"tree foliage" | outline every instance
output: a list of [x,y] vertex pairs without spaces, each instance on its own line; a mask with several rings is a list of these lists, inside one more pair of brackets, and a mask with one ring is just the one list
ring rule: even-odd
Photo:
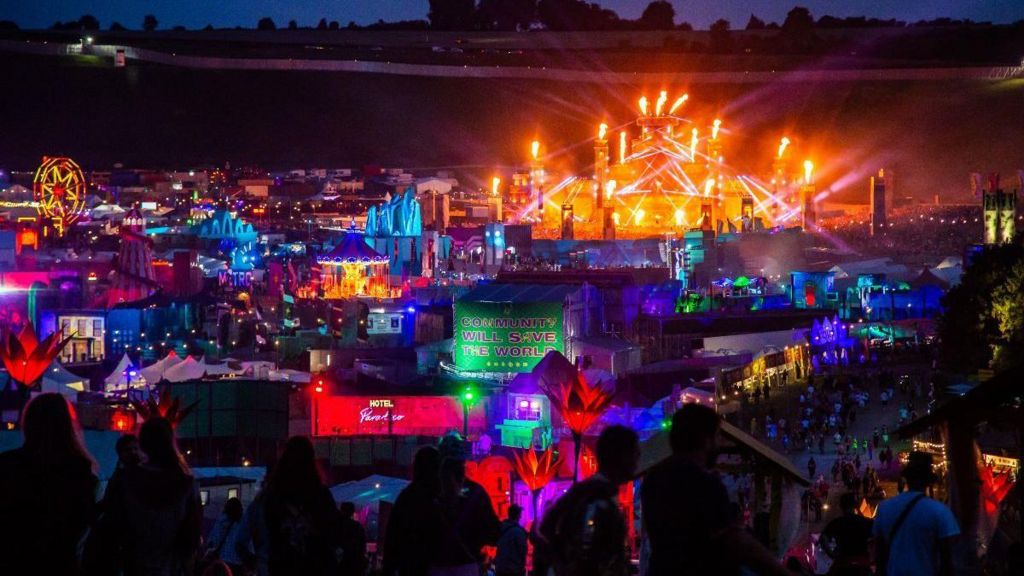
[[260,31],[269,31],[276,30],[277,27],[273,20],[269,17],[264,17],[258,20],[256,29]]
[[520,29],[527,29],[536,17],[537,0],[480,0],[477,9],[477,18],[481,29],[510,31]]
[[714,53],[728,53],[732,51],[733,45],[730,21],[723,19],[719,19],[710,26],[710,50]]
[[766,28],[766,24],[763,20],[752,14],[751,15],[745,28],[747,30],[762,30]]
[[620,21],[618,15],[612,10],[605,9],[595,3],[588,3],[581,0],[539,0],[537,10],[539,20],[550,30],[608,30],[618,28]]
[[656,0],[649,3],[643,12],[640,18],[640,23],[643,28],[650,30],[670,30],[674,28],[675,10],[671,3],[665,0]]
[[476,8],[474,0],[429,0],[429,7],[428,18],[430,22],[431,28],[438,30],[457,30],[461,31],[473,29],[476,19]]
[[940,361],[947,370],[962,373],[971,373],[983,368],[1005,369],[1024,360],[1024,249],[1015,244],[987,247],[974,256],[972,262],[965,270],[960,283],[949,291],[943,299],[944,310],[938,321],[938,335],[941,342]]
[[999,333],[999,337],[993,349],[993,366],[998,369],[1006,369],[1021,362],[1024,351],[1024,258],[1019,258],[993,292],[992,301],[992,315],[995,320]]
[[151,14],[149,14],[144,17],[142,27],[144,31],[151,32],[156,30],[158,26],[158,22],[155,16]]
[[787,13],[787,16],[782,26],[782,29],[789,32],[801,33],[813,30],[815,24],[814,19],[810,12],[806,7],[796,6]]
[[97,18],[89,13],[80,17],[78,21],[79,29],[86,31],[98,31],[100,28],[100,24]]

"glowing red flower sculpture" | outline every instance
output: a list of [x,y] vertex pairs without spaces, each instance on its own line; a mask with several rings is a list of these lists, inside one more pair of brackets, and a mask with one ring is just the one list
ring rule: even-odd
[[584,445],[581,451],[581,455],[579,461],[579,479],[584,480],[594,475],[597,471],[597,462],[596,455],[591,449]]
[[587,429],[598,420],[611,403],[614,394],[600,386],[591,386],[573,364],[560,353],[553,350],[534,369],[533,374],[538,377],[540,389],[548,398],[559,413],[572,433],[575,446],[574,469],[578,472],[579,460],[582,438]]
[[532,449],[519,449],[513,450],[514,462],[514,469],[530,491],[535,521],[541,517],[541,511],[539,507],[539,496],[543,488],[554,479],[561,464],[561,458],[554,453],[552,445],[539,455]]
[[26,388],[31,388],[40,378],[72,336],[64,338],[61,330],[56,331],[40,342],[31,323],[28,323],[17,336],[9,332],[3,340],[0,350],[0,357],[11,378]]
[[160,393],[158,399],[154,399],[152,395],[144,401],[131,401],[132,405],[143,420],[155,417],[162,417],[170,422],[173,427],[178,424],[197,406],[198,401],[182,408],[178,397],[171,399],[169,388],[165,387]]
[[519,449],[513,450],[514,461],[513,465],[517,474],[531,492],[539,491],[554,478],[561,463],[561,458],[554,454],[553,447],[549,447],[539,455],[532,449]]
[[979,463],[978,469],[980,484],[981,500],[984,506],[984,512],[989,516],[994,517],[998,511],[1000,504],[1013,487],[1008,474],[995,475],[992,468],[983,463]]

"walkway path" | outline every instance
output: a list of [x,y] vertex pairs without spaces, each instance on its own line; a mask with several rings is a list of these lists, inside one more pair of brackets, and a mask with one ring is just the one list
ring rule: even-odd
[[[898,427],[898,407],[909,399],[897,389],[896,396],[887,406],[882,406],[877,389],[872,385],[867,388],[870,396],[867,406],[856,411],[856,420],[848,425],[847,434],[859,441],[870,440],[874,430],[887,426],[890,433],[890,441],[894,454],[908,449],[908,444],[895,438],[894,432]],[[838,498],[845,491],[845,487],[832,485],[831,469],[838,456],[830,435],[826,438],[824,455],[815,444],[809,452],[803,448],[790,450],[788,455],[799,470],[806,474],[808,461],[813,457],[816,464],[816,475],[823,474],[831,486],[822,522],[814,522],[812,514],[806,526],[808,532],[819,532],[825,524],[839,513]],[[910,362],[871,367],[867,369],[849,368],[845,374],[860,375],[883,368],[897,377],[904,374],[909,374],[924,387],[929,372],[926,364],[922,362]],[[773,391],[770,404],[778,414],[787,417],[799,406],[799,395],[806,387],[792,385],[783,390]],[[898,465],[894,465],[889,471],[880,471],[881,484],[886,493],[890,495],[895,493]],[[861,455],[862,464],[861,473],[868,464],[878,470],[880,464],[875,450],[874,459],[869,461],[866,454]],[[783,453],[782,443],[777,440],[768,444]],[[916,399],[915,404],[920,411],[924,404],[924,399]],[[749,416],[744,423],[744,428],[749,431]],[[763,425],[764,417],[758,417],[759,425]]]

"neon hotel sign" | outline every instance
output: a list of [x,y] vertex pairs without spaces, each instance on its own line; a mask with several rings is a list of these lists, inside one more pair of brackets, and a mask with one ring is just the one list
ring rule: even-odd
[[392,423],[403,421],[406,415],[394,412],[395,408],[394,403],[389,399],[371,399],[366,407],[359,411],[359,424],[368,423],[387,422],[389,417]]
[[[442,435],[453,429],[462,430],[464,414],[462,404],[458,398],[450,396],[397,396],[384,398],[375,396],[330,396],[317,399],[314,429],[314,435],[321,436],[400,435]],[[478,404],[469,409],[468,426],[473,430],[482,430],[486,423],[484,408]]]

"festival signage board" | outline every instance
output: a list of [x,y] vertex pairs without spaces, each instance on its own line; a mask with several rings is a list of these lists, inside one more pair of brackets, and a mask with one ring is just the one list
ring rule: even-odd
[[520,303],[458,302],[455,307],[454,328],[454,361],[459,370],[483,372],[530,372],[549,351],[555,350],[564,353],[563,303]]
[[[313,415],[313,431],[315,436],[410,435],[441,436],[453,430],[462,433],[464,422],[463,404],[458,398],[449,396],[318,396],[314,398]],[[486,416],[482,403],[478,402],[470,407],[468,414],[469,434],[485,432]]]

